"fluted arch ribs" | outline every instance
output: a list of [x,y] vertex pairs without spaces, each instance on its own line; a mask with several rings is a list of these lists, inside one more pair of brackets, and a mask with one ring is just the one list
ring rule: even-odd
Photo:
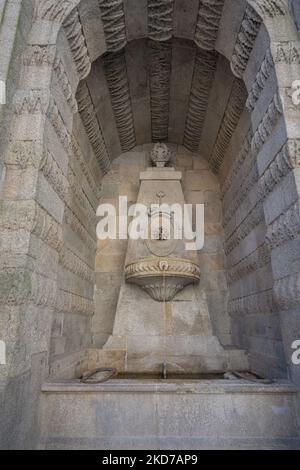
[[40,19],[44,20],[55,21],[61,24],[64,20],[71,12],[75,7],[77,7],[81,0],[67,0],[63,1],[59,0],[43,0],[35,2],[34,17],[36,20]]
[[200,4],[196,28],[194,39],[198,47],[205,50],[214,50],[221,18],[225,0],[200,0]]
[[98,0],[100,8],[104,31],[107,48],[108,52],[118,51],[124,48],[127,42],[126,31],[125,16],[123,0]]
[[149,72],[150,76],[150,94],[151,120],[152,138],[153,142],[164,141],[168,141],[169,112],[170,100],[170,83],[171,71],[172,49],[172,41],[159,42],[150,40],[148,42],[148,46],[150,58],[150,68]]
[[222,163],[234,132],[236,128],[242,113],[245,107],[247,96],[246,90],[243,82],[236,78],[233,83],[232,89],[224,115],[212,153],[209,159],[209,162],[213,171],[217,173]]
[[96,157],[103,172],[105,173],[109,170],[110,164],[110,160],[108,152],[103,135],[100,123],[99,123],[94,105],[92,99],[90,95],[89,89],[85,81],[84,81],[79,84],[76,97],[78,104],[78,109],[84,126],[88,137]]
[[173,22],[174,0],[148,0],[148,37],[153,40],[161,41],[165,41],[171,39],[173,32]]
[[105,73],[110,93],[112,106],[115,117],[122,151],[124,152],[130,150],[136,145],[136,141],[134,123],[131,100],[128,79],[125,56],[124,49],[123,51],[105,56],[104,59],[104,65]]
[[288,0],[248,0],[249,5],[251,5],[262,18],[268,17],[269,18],[273,18],[277,16],[283,16],[289,13],[289,5]]
[[203,127],[206,115],[210,93],[214,79],[218,54],[214,52],[211,52],[198,50],[196,55],[195,62],[194,71],[189,102],[189,106],[184,135],[184,145],[188,150],[196,152],[198,150],[202,134]]
[[91,68],[91,62],[88,51],[80,19],[79,13],[77,8],[72,10],[72,11],[63,22],[63,27],[70,46],[71,51],[77,70],[80,80],[84,79],[89,73]]

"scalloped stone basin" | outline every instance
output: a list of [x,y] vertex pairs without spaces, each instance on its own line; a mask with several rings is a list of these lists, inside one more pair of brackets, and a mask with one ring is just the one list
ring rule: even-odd
[[166,302],[171,301],[175,296],[179,292],[186,286],[190,284],[199,282],[200,278],[200,270],[199,266],[187,259],[173,258],[148,257],[128,264],[125,268],[125,277],[127,282],[133,283],[138,285],[150,295],[155,301]]

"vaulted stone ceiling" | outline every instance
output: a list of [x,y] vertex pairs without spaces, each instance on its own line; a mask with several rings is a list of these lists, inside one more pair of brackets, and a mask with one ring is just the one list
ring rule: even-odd
[[[64,28],[76,64],[82,80],[78,88],[77,99],[80,114],[102,169],[106,172],[113,158],[139,144],[154,141],[166,141],[184,145],[188,150],[201,152],[209,161],[213,170],[218,173],[236,127],[245,110],[247,95],[243,77],[257,36],[261,28],[261,19],[246,0],[90,0],[80,4],[65,21]],[[253,1],[257,8],[266,8],[265,3],[272,9],[272,2],[259,2]]]

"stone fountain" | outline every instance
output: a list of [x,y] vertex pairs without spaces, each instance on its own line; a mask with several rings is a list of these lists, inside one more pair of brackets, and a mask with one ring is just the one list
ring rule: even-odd
[[185,201],[181,184],[182,174],[170,166],[171,154],[166,144],[155,144],[150,155],[151,166],[140,173],[140,185],[137,203],[147,207],[145,218],[152,223],[145,224],[145,237],[128,240],[123,279],[120,289],[112,333],[103,348],[106,366],[117,366],[120,371],[138,373],[156,373],[161,371],[161,366],[166,360],[169,371],[177,374],[188,373],[223,372],[233,369],[243,370],[247,368],[247,359],[244,351],[223,347],[213,332],[205,291],[201,285],[204,279],[200,276],[199,255],[197,251],[187,250],[186,239],[175,236],[179,220],[165,208],[175,204],[180,208],[184,207]]
[[164,144],[156,144],[151,153],[151,160],[155,166],[140,174],[141,185],[137,202],[148,206],[148,232],[145,239],[129,240],[125,269],[125,276],[127,281],[138,285],[143,289],[156,301],[169,302],[186,286],[193,283],[198,283],[200,278],[200,269],[198,265],[198,257],[196,252],[186,252],[185,247],[185,240],[174,238],[176,220],[168,208],[175,204],[180,205],[183,214],[184,199],[181,184],[181,173],[174,171],[174,168],[164,166],[169,164],[171,155],[168,147]]
[[[180,173],[169,167],[170,153],[166,146],[156,144],[151,154],[154,165],[140,174],[140,189],[137,202],[145,204],[149,209],[145,219],[154,221],[152,236],[128,241],[123,281],[121,286],[112,334],[103,349],[96,351],[97,363],[93,367],[114,367],[118,369],[117,378],[104,383],[82,383],[77,380],[52,381],[43,385],[40,447],[53,449],[71,446],[83,449],[112,449],[149,448],[153,449],[260,448],[270,448],[270,441],[284,448],[299,447],[297,424],[293,417],[297,389],[286,382],[266,384],[261,381],[257,383],[236,379],[236,374],[226,374],[226,381],[223,375],[224,371],[248,369],[247,357],[244,351],[222,346],[213,332],[204,289],[205,270],[201,277],[197,251],[185,251],[185,239],[174,239],[175,219],[162,207],[161,202],[184,204]],[[159,202],[160,207],[152,209],[148,207],[154,202]]]

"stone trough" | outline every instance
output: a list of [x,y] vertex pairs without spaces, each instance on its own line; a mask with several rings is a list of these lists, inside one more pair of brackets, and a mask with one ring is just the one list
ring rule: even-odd
[[79,380],[63,380],[44,383],[42,390],[41,413],[41,437],[39,447],[43,449],[219,449],[300,449],[300,442],[295,415],[295,401],[297,390],[288,381],[279,381],[269,385],[238,380],[227,380],[221,379],[199,380],[117,379],[101,384],[81,384]]

